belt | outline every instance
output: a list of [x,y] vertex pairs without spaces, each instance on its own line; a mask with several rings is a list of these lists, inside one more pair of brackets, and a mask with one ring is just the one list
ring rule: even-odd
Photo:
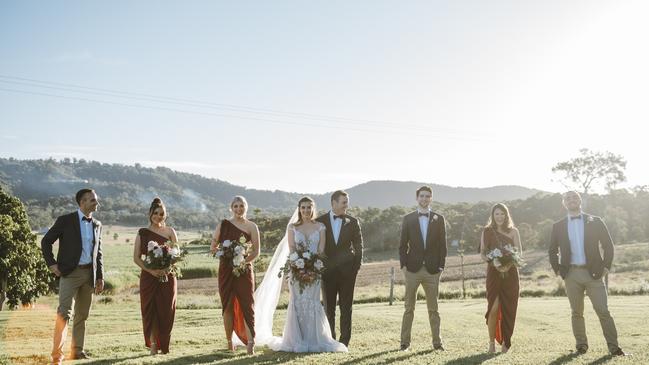
[[91,263],[89,264],[82,264],[77,266],[77,268],[82,269],[88,269],[93,267],[93,264]]
[[580,268],[585,269],[589,267],[586,265],[577,265],[571,264],[570,267],[573,268]]

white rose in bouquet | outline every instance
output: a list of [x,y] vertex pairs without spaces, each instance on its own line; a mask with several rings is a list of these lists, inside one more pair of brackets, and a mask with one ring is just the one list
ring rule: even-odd
[[231,246],[232,242],[230,240],[227,240],[223,241],[222,245],[223,247],[227,247]]
[[295,261],[295,266],[300,269],[304,268],[305,264],[304,260],[302,259],[297,259],[299,260]]
[[173,257],[178,257],[180,254],[180,249],[176,247],[174,247],[170,249],[170,255]]
[[234,250],[236,252],[234,253],[238,255],[242,253],[243,253],[245,249],[244,248],[243,246],[236,246]]
[[158,247],[158,243],[154,241],[149,241],[147,245],[147,249],[148,251],[152,251],[155,247]]
[[308,251],[304,251],[306,252],[303,252],[302,256],[303,258],[308,260],[309,259],[311,258],[311,253]]
[[323,263],[322,261],[318,259],[314,264],[314,266],[317,270],[321,270],[323,267]]
[[153,250],[154,255],[156,258],[161,257],[162,257],[163,253],[163,251],[161,247],[160,246],[156,246]]
[[299,259],[298,253],[294,252],[289,255],[289,259],[294,262],[295,261]]
[[237,255],[233,257],[233,262],[234,266],[239,266],[244,261],[244,257],[241,255]]
[[500,267],[501,265],[500,261],[496,258],[494,259],[493,260],[493,265],[496,267]]
[[219,250],[219,251],[216,252],[216,256],[219,257],[223,256],[224,254],[224,252]]

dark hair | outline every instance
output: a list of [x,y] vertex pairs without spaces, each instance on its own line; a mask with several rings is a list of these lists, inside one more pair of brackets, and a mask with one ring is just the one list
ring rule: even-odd
[[418,197],[420,192],[422,191],[426,191],[432,194],[433,194],[432,189],[430,186],[425,185],[420,187],[416,190],[416,197]]
[[315,216],[316,208],[315,202],[311,197],[305,196],[299,200],[297,205],[298,207],[298,219],[294,224],[294,226],[298,226],[304,223],[304,220],[300,211],[299,208],[301,204],[307,202],[311,202],[313,206],[311,220]]
[[[165,213],[165,218],[166,216],[166,208],[164,204],[160,198],[156,196],[151,203],[149,210],[149,219],[150,223],[153,223],[151,218],[153,215],[156,209],[161,208],[162,208]],[[164,220],[163,223],[164,225]]]
[[88,188],[83,188],[77,192],[75,198],[78,205],[80,205],[80,203],[83,197],[86,193],[91,193],[96,192],[92,189]]
[[334,192],[333,192],[331,196],[331,202],[335,201],[337,202],[340,197],[343,196],[348,197],[348,193],[342,190],[338,190]]
[[495,222],[494,215],[496,209],[502,210],[505,214],[505,220],[503,223],[503,229],[508,233],[514,227],[514,223],[512,219],[509,211],[506,205],[502,203],[497,203],[492,207],[490,216],[486,225],[485,228],[490,228],[496,231],[497,229],[497,223]]

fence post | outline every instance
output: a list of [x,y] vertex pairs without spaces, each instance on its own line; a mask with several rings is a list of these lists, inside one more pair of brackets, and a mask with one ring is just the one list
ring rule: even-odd
[[394,297],[394,292],[393,294],[395,275],[395,271],[394,267],[391,267],[390,278],[390,282],[389,301],[389,305],[393,305]]

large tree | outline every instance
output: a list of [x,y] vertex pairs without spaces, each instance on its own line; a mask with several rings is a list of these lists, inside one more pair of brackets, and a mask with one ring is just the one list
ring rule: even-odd
[[626,177],[624,173],[626,166],[626,161],[621,155],[617,155],[607,151],[605,152],[594,151],[584,148],[580,150],[580,156],[556,164],[552,169],[553,172],[563,174],[562,180],[565,186],[579,190],[586,196],[597,183],[602,183],[609,190],[613,189],[619,183],[626,181]]
[[6,298],[10,307],[15,308],[20,302],[23,306],[32,303],[38,296],[46,294],[52,286],[54,279],[43,260],[40,248],[36,241],[36,235],[32,233],[23,204],[19,200],[0,189],[0,311]]

